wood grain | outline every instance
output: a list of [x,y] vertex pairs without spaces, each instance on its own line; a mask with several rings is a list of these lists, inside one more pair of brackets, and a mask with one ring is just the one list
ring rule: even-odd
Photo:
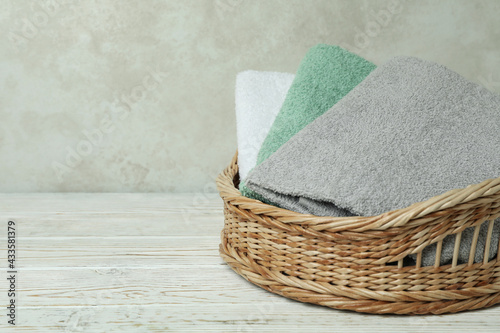
[[[219,235],[223,222],[221,199],[215,194],[0,194],[0,221],[5,227],[7,219],[14,219],[18,223],[19,268],[18,293],[18,326],[12,331],[33,332],[233,332],[301,332],[309,329],[318,332],[464,332],[468,331],[497,332],[500,325],[500,307],[443,316],[391,316],[369,315],[339,311],[293,301],[267,292],[251,284],[233,272],[223,262],[218,253]],[[0,331],[10,331],[4,314],[0,320]],[[5,282],[1,287],[0,298],[4,305],[7,300]],[[0,245],[6,249],[6,235],[0,235]],[[6,259],[4,253],[1,266],[6,272]]]

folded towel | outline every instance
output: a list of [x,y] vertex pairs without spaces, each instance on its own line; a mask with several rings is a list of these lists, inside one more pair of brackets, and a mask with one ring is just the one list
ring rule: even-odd
[[245,179],[249,171],[255,167],[257,160],[257,156],[262,144],[282,105],[294,78],[294,74],[274,72],[267,72],[248,70],[238,74],[236,80],[235,102],[236,106],[237,135],[238,147],[238,162],[240,179]]
[[[370,62],[338,46],[320,44],[311,48],[301,62],[294,80],[287,94],[285,101],[259,151],[257,164],[261,163],[298,132],[315,119],[325,112],[342,98],[365,78],[376,66]],[[270,202],[250,191],[242,183],[240,189],[245,196]]]
[[258,156],[259,165],[293,136],[307,125],[334,105],[363,80],[377,67],[370,62],[338,46],[320,44],[311,48],[307,53],[301,63],[285,101],[264,142]]
[[[319,215],[337,215],[340,207],[356,215],[369,216],[404,207],[427,199],[455,188],[462,188],[500,175],[500,97],[443,66],[411,57],[396,57],[372,72],[367,78],[327,112],[309,125],[291,139],[267,160],[255,168],[247,177],[246,186],[282,207],[304,213]],[[425,265],[433,261],[428,255],[424,260]],[[494,240],[499,240],[497,228]],[[445,262],[451,258],[442,258]]]

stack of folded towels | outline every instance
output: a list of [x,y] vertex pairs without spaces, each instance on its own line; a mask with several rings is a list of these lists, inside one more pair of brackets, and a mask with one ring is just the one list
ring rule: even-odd
[[[412,57],[395,57],[378,67],[357,55],[339,47],[320,44],[310,49],[302,61],[295,75],[287,73],[249,71],[238,74],[236,85],[236,106],[238,141],[238,157],[241,193],[248,197],[297,212],[322,216],[370,216],[405,207],[451,190],[500,176],[500,96],[468,80],[442,65]],[[467,263],[475,228],[468,228],[463,232],[459,252],[459,263]],[[451,235],[443,240],[441,264],[448,264],[452,260],[455,237]],[[483,259],[487,227],[486,222],[481,228],[475,258],[476,263]],[[492,257],[497,253],[500,223],[498,218],[494,224],[490,253]],[[435,245],[425,248],[422,258],[422,266],[434,265]]]

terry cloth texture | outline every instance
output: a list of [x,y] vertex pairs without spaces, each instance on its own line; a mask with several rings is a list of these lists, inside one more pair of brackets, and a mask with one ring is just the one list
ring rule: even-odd
[[293,81],[295,75],[287,73],[254,71],[248,70],[238,74],[236,80],[235,98],[237,129],[238,153],[238,162],[240,179],[244,179],[252,168],[256,165],[258,152],[285,99],[287,93]]
[[265,160],[287,141],[307,125],[334,105],[362,81],[376,68],[374,64],[338,46],[320,44],[311,48],[307,53],[298,68],[296,76],[288,93],[282,107],[261,147],[258,157],[258,165]]
[[[311,48],[302,60],[282,107],[261,147],[258,156],[257,164],[261,163],[292,137],[307,125],[325,112],[341,99],[363,80],[376,68],[374,64],[338,46],[320,44]],[[246,188],[243,181],[239,188],[245,196],[270,203],[272,203]]]
[[408,206],[456,188],[461,188],[500,176],[500,97],[443,66],[411,57],[396,57],[377,69],[332,108],[297,134],[268,159],[253,170],[247,178],[246,186],[282,207],[303,213],[338,216],[338,208],[345,209],[355,215],[369,216]]

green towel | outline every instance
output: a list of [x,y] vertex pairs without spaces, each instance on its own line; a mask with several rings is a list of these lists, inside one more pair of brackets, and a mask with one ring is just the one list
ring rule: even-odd
[[[374,64],[338,46],[320,44],[311,48],[304,57],[297,71],[296,76],[287,94],[285,101],[260,149],[257,162],[257,166],[264,161],[276,151],[293,136],[318,117],[327,111],[362,81],[376,68]],[[252,198],[271,204],[273,204],[261,196],[250,190],[241,181],[240,188],[243,195]]]

